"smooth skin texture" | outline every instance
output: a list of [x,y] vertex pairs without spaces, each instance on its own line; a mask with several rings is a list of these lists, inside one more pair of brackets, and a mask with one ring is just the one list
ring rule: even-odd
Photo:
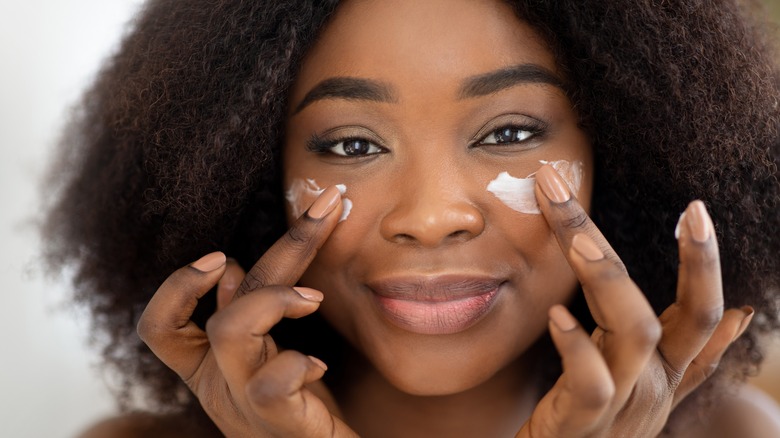
[[[717,244],[711,222],[701,202],[690,205],[680,228],[680,275],[676,302],[658,318],[587,214],[591,194],[592,150],[564,90],[552,55],[538,36],[502,3],[434,0],[408,2],[346,2],[307,56],[292,92],[284,156],[285,184],[297,178],[313,178],[324,185],[347,184],[354,207],[348,220],[336,225],[341,209],[332,186],[319,197],[307,215],[291,219],[291,229],[246,275],[228,260],[202,272],[199,262],[175,272],[160,288],[141,318],[139,334],[155,353],[186,381],[226,436],[372,436],[656,437],[674,406],[712,373],[726,347],[749,323],[750,313],[736,308],[723,312]],[[492,277],[502,281],[496,301],[478,321],[461,331],[443,336],[410,332],[387,320],[376,307],[369,284],[402,276],[433,277],[447,274]],[[345,398],[335,401],[318,379],[325,373],[319,361],[294,351],[279,351],[267,331],[283,317],[299,318],[318,310],[366,357],[365,373],[348,387]],[[526,174],[537,170],[537,195],[543,215],[524,215],[511,211],[484,189],[499,172]],[[564,372],[549,393],[539,395],[526,350],[548,329],[562,358]],[[549,75],[543,80],[526,78],[480,93],[466,86],[489,74],[530,66]],[[540,167],[539,160],[582,160],[586,179],[579,193],[572,195],[549,165]],[[580,281],[598,328],[589,336],[564,308]],[[203,332],[189,321],[197,299],[218,284],[219,308]],[[317,87],[334,78],[360,79],[335,87]],[[493,145],[506,127],[517,141]],[[355,159],[339,156],[348,150],[360,152]]]

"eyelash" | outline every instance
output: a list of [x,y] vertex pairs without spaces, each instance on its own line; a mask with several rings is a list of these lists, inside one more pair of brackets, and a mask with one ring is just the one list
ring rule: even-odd
[[[522,123],[508,123],[491,130],[477,138],[469,147],[492,146],[500,146],[526,143],[531,141],[540,139],[546,132],[547,126],[542,121],[525,121]],[[528,133],[524,137],[516,140],[499,142],[497,138],[495,143],[486,143],[485,141],[492,136],[496,137],[501,131],[511,131]]]
[[[315,134],[307,143],[307,149],[312,152],[320,154],[328,154],[346,158],[358,158],[388,152],[385,148],[377,145],[371,140],[357,136],[350,136],[333,139],[323,139]],[[356,154],[352,155],[348,154],[345,145],[351,142],[362,142],[366,143],[369,150],[374,149],[376,150],[372,153]],[[334,148],[343,143],[342,149],[345,153],[334,152]]]
[[[307,142],[307,149],[312,152],[320,154],[329,154],[344,158],[359,158],[388,152],[388,150],[381,146],[377,145],[371,140],[358,136],[349,136],[333,139],[324,139],[315,134]],[[525,143],[543,136],[546,130],[546,125],[541,122],[527,122],[522,124],[507,124],[490,131],[479,139],[469,145],[470,148],[484,146],[500,146]],[[510,131],[527,133],[524,137],[517,140],[499,142],[497,137],[494,143],[484,143],[491,136],[498,137],[498,134],[502,131]],[[346,148],[350,142],[359,142],[364,143],[368,150],[364,153],[354,154],[349,154]],[[340,145],[343,153],[333,151]]]

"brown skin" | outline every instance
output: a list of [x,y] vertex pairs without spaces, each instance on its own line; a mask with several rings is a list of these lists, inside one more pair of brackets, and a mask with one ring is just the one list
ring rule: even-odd
[[[503,3],[472,3],[447,8],[448,20],[435,20],[444,4],[424,1],[414,5],[372,2],[346,3],[309,53],[293,87],[284,156],[284,174],[287,187],[296,179],[312,178],[322,185],[345,184],[354,206],[348,219],[339,225],[302,278],[301,284],[321,289],[328,296],[321,309],[329,322],[361,351],[391,385],[407,393],[422,395],[451,395],[482,384],[519,357],[546,329],[546,310],[553,304],[569,301],[577,282],[542,215],[514,213],[485,188],[503,170],[523,178],[540,168],[539,160],[584,161],[586,181],[578,197],[588,206],[591,191],[592,159],[588,137],[577,127],[578,118],[562,89],[551,85],[534,83],[516,85],[486,96],[459,99],[459,90],[469,78],[519,65],[533,64],[555,73],[555,61],[543,44]],[[451,335],[431,337],[406,331],[388,323],[378,311],[367,285],[378,280],[408,276],[434,277],[442,275],[463,275],[494,278],[507,282],[489,316],[472,329]],[[392,89],[393,101],[388,103],[334,98],[315,101],[293,115],[293,111],[315,85],[340,75],[383,83]],[[353,158],[307,151],[307,141],[315,134],[325,142],[353,135],[370,140],[388,152]],[[547,125],[544,133],[517,145],[469,146],[508,124],[521,125],[537,120]]]
[[[641,292],[627,276],[620,260],[585,213],[590,200],[591,150],[570,102],[559,88],[547,84],[517,85],[475,99],[457,99],[459,87],[466,78],[528,62],[556,72],[553,56],[536,35],[499,2],[409,1],[393,3],[357,2],[344,4],[306,59],[293,91],[285,154],[285,182],[312,177],[322,185],[344,183],[355,206],[346,222],[336,225],[342,207],[331,188],[252,269],[229,303],[241,270],[223,262],[178,270],[161,286],[142,317],[138,332],[154,352],[189,384],[221,431],[230,436],[350,436],[353,429],[366,436],[418,436],[650,437],[658,435],[672,407],[710,375],[721,355],[750,319],[741,309],[723,312],[717,244],[708,215],[697,202],[690,205],[680,228],[681,267],[676,302],[657,318]],[[403,274],[431,275],[447,272],[494,276],[506,281],[493,307],[478,323],[452,335],[426,335],[408,332],[384,320],[370,300],[366,283]],[[324,374],[317,362],[294,351],[278,352],[267,331],[283,317],[301,317],[320,308],[328,319],[371,363],[336,406],[318,380]],[[541,160],[584,161],[586,181],[575,199],[548,165],[538,171],[536,193],[543,215],[522,215],[508,209],[484,189],[501,170],[521,177],[537,170]],[[336,99],[317,100],[293,115],[298,103],[317,83],[339,75],[380,81],[393,89],[391,102]],[[388,152],[351,161],[305,150],[312,135],[355,124]],[[540,401],[523,354],[548,328],[563,359],[564,374]],[[467,147],[499,127],[488,124],[508,113],[544,120],[546,133],[515,145]],[[560,305],[572,298],[578,278],[599,328],[589,337]],[[189,321],[195,302],[221,279],[220,307],[203,332]],[[603,258],[582,251],[591,244]],[[299,283],[322,290],[292,290]],[[565,199],[550,198],[555,186]],[[333,209],[319,218],[325,203]],[[341,128],[351,136],[355,128]]]

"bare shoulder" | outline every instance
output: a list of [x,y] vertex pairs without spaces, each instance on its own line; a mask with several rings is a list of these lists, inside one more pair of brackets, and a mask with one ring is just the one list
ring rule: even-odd
[[161,415],[143,412],[134,412],[106,419],[92,426],[78,437],[81,438],[177,438],[183,436],[197,438],[209,438],[220,437],[221,435],[206,431],[196,426],[183,415]]
[[721,394],[700,405],[693,401],[687,401],[675,410],[665,431],[658,437],[669,438],[757,438],[780,437],[780,405],[764,392],[753,386],[745,384],[739,386],[724,388]]
[[734,394],[724,399],[719,409],[716,410],[716,420],[712,422],[716,427],[713,432],[720,430],[729,433],[712,435],[715,438],[737,437],[744,438],[780,437],[780,407],[776,401],[759,389],[749,384],[745,384],[740,386]]
[[704,411],[698,411],[694,409],[684,409],[676,414],[673,428],[674,432],[664,436],[692,438],[757,438],[780,437],[780,407],[776,401],[759,389],[746,383],[736,388],[731,388]]

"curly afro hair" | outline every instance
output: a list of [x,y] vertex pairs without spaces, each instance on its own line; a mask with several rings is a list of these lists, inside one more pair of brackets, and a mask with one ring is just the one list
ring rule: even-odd
[[[288,92],[303,56],[337,7],[337,1],[304,0],[235,2],[223,0],[150,0],[136,18],[117,53],[107,63],[75,111],[52,176],[44,235],[48,245],[45,256],[52,270],[72,269],[75,301],[90,309],[106,363],[120,372],[120,399],[127,408],[139,389],[148,406],[169,411],[198,409],[186,387],[137,338],[134,326],[157,286],[174,270],[210,251],[222,250],[248,268],[285,229],[279,163]],[[726,306],[752,305],[758,312],[750,331],[731,347],[724,369],[732,376],[743,376],[760,363],[759,335],[778,329],[780,266],[778,163],[780,159],[779,77],[766,27],[754,18],[754,6],[733,0],[573,0],[541,1],[512,1],[518,14],[544,36],[571,83],[570,97],[594,143],[596,169],[592,210],[594,220],[623,259],[631,275],[659,312],[673,302],[678,259],[672,231],[687,202],[698,197],[707,204],[715,224],[720,246]],[[203,299],[196,316],[201,323],[213,312],[213,300]],[[295,327],[280,327],[280,343],[295,341]],[[312,353],[331,361],[332,347]],[[588,314],[580,302],[573,309],[580,319]],[[554,368],[558,358],[551,354],[544,364]],[[330,336],[328,346],[344,342]],[[307,324],[325,324],[315,318]]]

